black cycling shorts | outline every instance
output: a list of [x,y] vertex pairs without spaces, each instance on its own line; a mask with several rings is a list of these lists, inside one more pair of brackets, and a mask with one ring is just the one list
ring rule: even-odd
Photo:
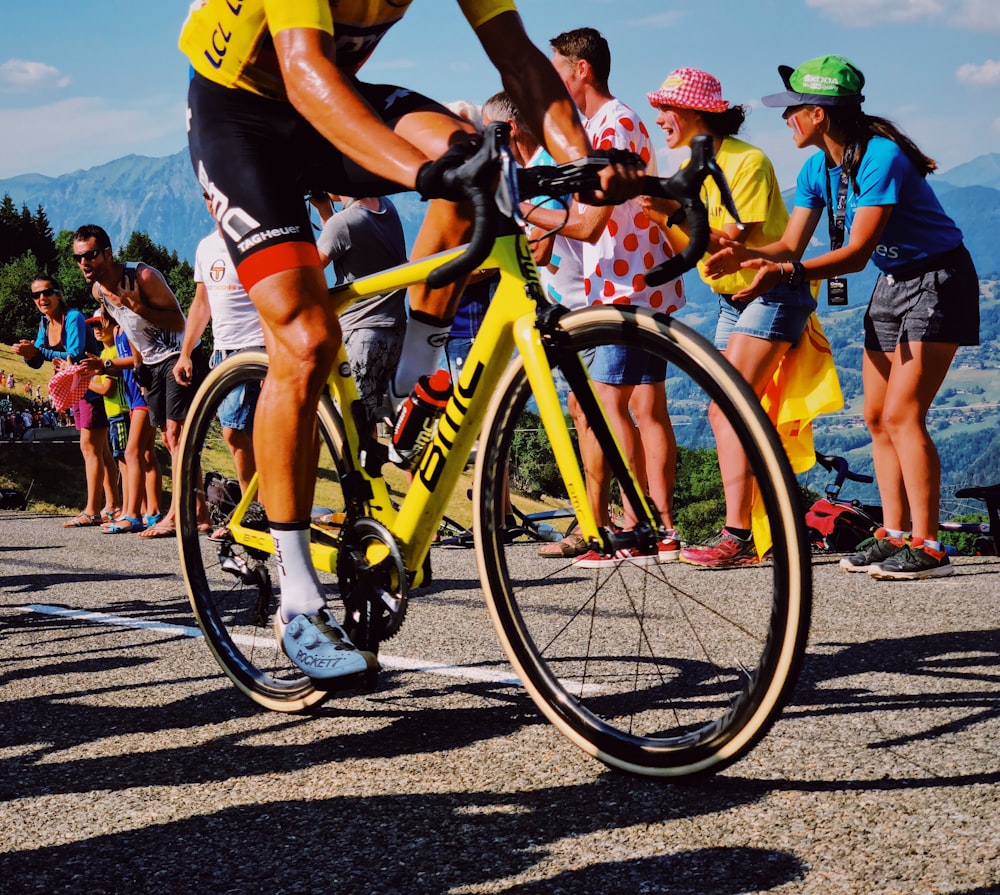
[[[268,99],[244,90],[226,88],[195,74],[190,82],[188,99],[190,156],[201,187],[211,199],[226,242],[243,284],[248,290],[263,277],[282,270],[309,265],[319,266],[305,195],[316,190],[351,196],[377,196],[403,192],[408,188],[373,175],[341,153],[312,127],[289,103]],[[446,108],[420,94],[391,85],[374,85],[355,82],[356,88],[386,124],[392,128],[400,118],[415,111],[432,109],[454,117]]]

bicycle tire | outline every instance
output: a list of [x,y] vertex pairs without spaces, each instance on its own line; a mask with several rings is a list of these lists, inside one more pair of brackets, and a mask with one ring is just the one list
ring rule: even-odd
[[676,562],[640,566],[627,561],[607,571],[575,568],[570,560],[538,560],[535,551],[505,544],[501,535],[502,477],[519,417],[531,394],[520,358],[513,360],[487,411],[476,470],[474,511],[480,574],[492,620],[511,664],[539,709],[570,741],[609,766],[641,775],[686,778],[717,772],[747,754],[765,735],[790,697],[804,655],[811,608],[810,554],[796,482],[781,444],[753,392],[709,342],[684,325],[664,316],[626,308],[592,307],[564,316],[560,323],[575,351],[602,344],[639,346],[669,363],[668,397],[683,376],[727,415],[744,445],[770,521],[774,544],[771,558],[753,566],[725,570],[700,568]]
[[[275,712],[300,712],[315,707],[331,694],[319,688],[283,655],[271,625],[277,606],[274,556],[235,544],[229,537],[217,542],[201,536],[198,528],[199,506],[206,471],[235,479],[235,465],[225,444],[217,413],[220,403],[237,388],[259,385],[267,371],[267,355],[250,351],[232,355],[211,371],[193,401],[183,430],[179,469],[178,538],[182,569],[193,611],[213,657],[237,688],[258,704]],[[321,445],[319,478],[326,481],[326,492],[319,498],[334,512],[344,509],[335,488],[350,465],[342,448],[344,438],[339,416],[331,401],[324,396],[317,411]],[[231,513],[234,503],[222,509]]]

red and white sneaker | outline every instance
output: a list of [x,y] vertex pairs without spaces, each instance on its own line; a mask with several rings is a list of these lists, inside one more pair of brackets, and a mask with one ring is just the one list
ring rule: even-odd
[[680,541],[676,530],[668,530],[665,538],[659,542],[658,546],[657,563],[666,563],[678,561],[680,553]]
[[624,548],[616,551],[613,555],[604,554],[592,549],[573,560],[573,565],[582,568],[615,568],[625,563],[640,566],[652,565],[665,560],[659,560],[659,554],[640,554],[635,548]]

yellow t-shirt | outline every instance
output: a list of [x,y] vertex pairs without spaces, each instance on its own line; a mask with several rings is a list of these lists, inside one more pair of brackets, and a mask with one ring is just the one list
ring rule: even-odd
[[[102,375],[94,378],[102,380],[111,379],[114,387],[103,397],[105,410],[109,419],[117,416],[129,414],[129,407],[127,401],[124,397],[121,386],[122,380],[117,377],[107,377]],[[115,359],[118,355],[116,348],[112,345],[103,348],[100,355],[101,359],[110,358]]]
[[[316,29],[334,36],[338,67],[354,74],[373,51],[388,29],[402,18],[412,0],[194,0],[182,30],[179,46],[199,74],[223,86],[244,89],[270,98],[285,99],[285,93],[273,45],[273,36],[281,31],[296,28]],[[457,0],[473,29],[503,12],[516,10],[513,0]]]
[[[771,244],[781,238],[789,218],[771,162],[761,150],[739,139],[728,137],[723,140],[716,157],[729,185],[737,211],[743,224],[762,223],[764,227],[746,242],[750,248]],[[705,182],[702,191],[702,198],[708,210],[709,225],[715,230],[736,222],[722,204],[721,193],[710,176]],[[732,294],[738,292],[750,284],[756,274],[755,270],[743,270],[716,280],[707,280],[704,275],[704,258],[697,264],[702,277],[716,293]]]

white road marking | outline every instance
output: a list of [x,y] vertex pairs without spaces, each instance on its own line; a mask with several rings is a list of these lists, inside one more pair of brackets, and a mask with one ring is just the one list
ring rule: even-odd
[[[31,604],[23,607],[24,611],[73,619],[77,621],[153,631],[169,635],[196,638],[203,638],[201,630],[195,626],[169,624],[148,620],[118,616],[105,613],[40,604]],[[378,659],[383,667],[438,675],[472,681],[496,684],[502,686],[521,687],[520,679],[508,673],[464,666],[435,664],[422,660],[379,653]],[[259,643],[259,639],[244,635],[237,635],[232,638],[237,643],[248,646]]]

